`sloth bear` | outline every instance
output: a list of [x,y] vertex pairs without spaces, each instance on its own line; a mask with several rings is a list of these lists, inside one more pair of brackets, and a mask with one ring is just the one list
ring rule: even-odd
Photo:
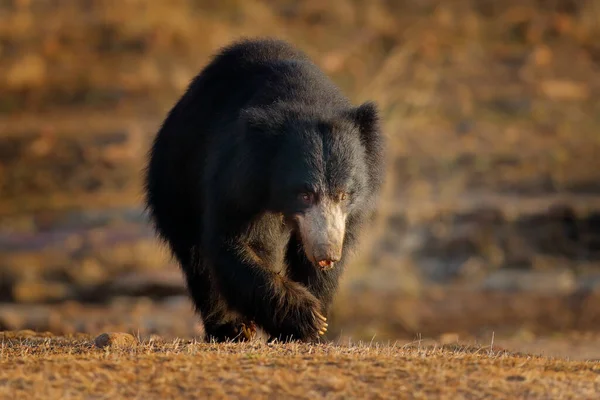
[[202,316],[207,341],[250,340],[259,326],[273,339],[315,342],[327,329],[326,316],[350,252],[356,246],[360,229],[373,217],[384,174],[384,140],[376,105],[370,101],[354,107],[335,84],[300,50],[281,40],[261,38],[241,40],[223,48],[191,82],[183,95],[168,113],[153,142],[144,178],[146,207],[158,235],[168,246],[180,265],[197,312]]

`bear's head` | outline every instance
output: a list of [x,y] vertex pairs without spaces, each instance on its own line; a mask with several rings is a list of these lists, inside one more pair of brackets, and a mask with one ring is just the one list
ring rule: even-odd
[[269,190],[266,196],[269,210],[283,214],[287,222],[292,224],[301,241],[306,257],[317,267],[323,270],[329,270],[341,259],[347,224],[357,222],[372,206],[383,180],[383,140],[375,104],[368,102],[357,107],[327,112],[309,107],[282,108],[273,106],[245,111],[246,119],[253,131],[271,138],[266,143],[262,153],[268,158],[270,175],[264,179]]

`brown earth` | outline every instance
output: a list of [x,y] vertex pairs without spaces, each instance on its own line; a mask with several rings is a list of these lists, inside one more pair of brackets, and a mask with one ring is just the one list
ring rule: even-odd
[[380,345],[365,343],[307,345],[250,343],[246,344],[202,344],[191,341],[166,342],[158,338],[136,343],[134,338],[114,347],[96,348],[92,337],[83,335],[67,337],[38,337],[23,332],[0,334],[0,398],[199,398],[292,398],[297,399],[332,398],[504,398],[537,398],[593,399],[600,390],[598,362],[544,358],[507,351],[496,346],[438,345],[419,343]]

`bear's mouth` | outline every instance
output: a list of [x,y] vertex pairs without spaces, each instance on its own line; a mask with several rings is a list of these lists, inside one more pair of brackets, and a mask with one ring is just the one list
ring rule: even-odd
[[327,260],[322,260],[317,263],[317,264],[319,268],[323,271],[327,271],[328,270],[333,269],[333,268],[335,264],[333,261]]

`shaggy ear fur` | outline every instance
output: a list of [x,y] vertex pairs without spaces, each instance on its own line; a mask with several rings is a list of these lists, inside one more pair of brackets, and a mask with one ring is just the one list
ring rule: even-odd
[[374,102],[366,102],[350,111],[350,117],[359,129],[363,143],[367,144],[373,139],[372,136],[379,134],[379,117],[377,107]]
[[365,102],[359,106],[350,110],[348,116],[353,123],[358,127],[361,141],[365,147],[369,166],[371,183],[373,187],[378,189],[383,184],[383,180],[385,165],[384,159],[385,153],[384,149],[385,139],[380,126],[380,120],[377,107],[374,102]]

